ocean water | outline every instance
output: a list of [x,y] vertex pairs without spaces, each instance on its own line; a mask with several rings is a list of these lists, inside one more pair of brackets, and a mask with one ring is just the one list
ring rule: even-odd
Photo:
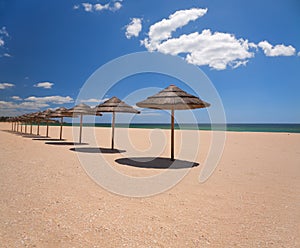
[[[277,132],[296,133],[300,133],[300,124],[227,124],[225,127],[227,131],[250,132]],[[181,125],[175,124],[175,129],[192,130],[224,130],[224,125],[220,125],[216,124],[212,126],[209,124],[179,124]],[[129,125],[129,128],[133,128],[160,129],[170,129],[170,124],[149,124],[133,123]],[[109,127],[112,125],[109,123],[98,123],[94,125],[97,127]],[[116,124],[116,127],[128,127],[128,124]]]
[[[275,132],[296,133],[300,133],[300,124],[232,124],[222,125],[216,124],[212,126],[211,124],[175,124],[175,129],[190,130],[222,130],[240,132]],[[138,123],[124,124],[116,123],[116,127],[125,128],[133,128],[156,129],[170,129],[170,124],[161,124],[163,123],[151,124]],[[98,127],[111,127],[111,123],[96,123],[95,126]],[[88,123],[84,123],[84,126],[94,126],[94,124]],[[72,126],[73,123],[65,123],[64,126]],[[79,123],[75,123],[74,125],[79,126]],[[60,125],[58,124],[50,124],[53,125]]]

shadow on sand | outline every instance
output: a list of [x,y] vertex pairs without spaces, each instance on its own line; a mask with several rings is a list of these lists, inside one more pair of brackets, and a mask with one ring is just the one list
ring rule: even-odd
[[198,166],[200,164],[199,163],[182,160],[179,160],[171,161],[170,158],[154,157],[132,157],[128,158],[125,158],[117,159],[114,161],[120,164],[130,166],[142,168],[165,169],[169,168],[172,169],[184,169]]
[[33,138],[33,140],[46,141],[65,141],[65,139],[51,138],[43,137],[39,137],[41,138]]
[[124,150],[112,149],[108,148],[94,147],[86,147],[84,148],[71,148],[70,150],[72,151],[86,153],[104,153],[109,154],[122,153],[126,151]]
[[88,143],[84,143],[72,142],[45,142],[45,144],[52,145],[59,145],[63,146],[66,145],[64,146],[73,145],[88,145]]

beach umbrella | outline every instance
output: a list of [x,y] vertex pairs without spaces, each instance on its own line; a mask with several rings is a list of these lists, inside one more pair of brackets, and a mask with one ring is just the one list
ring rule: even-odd
[[40,132],[40,123],[43,119],[44,121],[44,116],[42,112],[38,111],[40,112],[37,112],[32,114],[33,120],[37,122],[37,135],[40,135],[39,130]]
[[174,111],[177,110],[195,109],[200,108],[205,108],[210,106],[210,104],[193,95],[189,94],[181,89],[174,85],[171,85],[166,88],[158,93],[154,95],[149,97],[145,100],[137,103],[136,106],[143,108],[160,109],[171,110],[171,160],[174,160]]
[[[96,115],[96,111],[89,106],[83,103],[81,103],[66,111],[69,113],[76,116],[80,116],[80,126],[79,139],[79,143],[81,143],[82,139],[82,134],[83,116],[86,115]],[[97,115],[97,116],[101,116],[102,114],[98,112]]]
[[118,98],[114,96],[114,97],[111,98],[103,103],[98,105],[94,108],[97,113],[100,112],[112,112],[112,137],[111,141],[112,141],[111,145],[111,149],[114,149],[114,139],[115,119],[115,113],[119,112],[120,113],[129,113],[138,114],[141,112],[135,109],[131,106],[122,101]]
[[44,119],[46,122],[46,137],[49,137],[49,124],[50,120],[49,118],[52,113],[54,113],[54,111],[50,109],[48,109],[46,110],[42,112],[41,112],[39,116],[43,118],[44,118]]
[[52,113],[48,115],[50,119],[51,118],[59,118],[61,119],[60,124],[60,140],[62,140],[63,123],[63,118],[66,117],[73,117],[73,115],[72,114],[67,112],[69,110],[63,107],[61,107],[57,109]]

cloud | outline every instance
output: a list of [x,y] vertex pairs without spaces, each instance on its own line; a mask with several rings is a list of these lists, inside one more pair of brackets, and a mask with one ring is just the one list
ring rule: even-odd
[[49,105],[45,103],[26,102],[19,103],[19,104],[11,102],[4,101],[0,101],[0,109],[7,109],[14,110],[21,109],[36,110],[44,107],[48,107]]
[[62,96],[51,96],[41,97],[31,96],[25,99],[25,101],[28,101],[38,103],[45,103],[60,104],[71,103],[75,100],[69,96],[64,97]]
[[1,28],[0,31],[0,35],[2,36],[9,37],[9,33],[7,31],[5,26]]
[[93,5],[89,3],[82,3],[82,7],[83,6],[85,11],[88,12],[92,12],[93,10]]
[[262,41],[258,43],[258,45],[263,51],[266,56],[272,56],[270,57],[279,56],[291,56],[295,55],[296,51],[296,49],[290,45],[288,46],[283,45],[283,44],[273,46],[267,41]]
[[194,21],[199,18],[203,16],[207,13],[207,9],[195,8],[191,8],[193,9],[175,11],[175,13],[170,15],[168,19],[164,19],[152,25],[149,30],[148,37],[142,42],[149,51],[153,51],[157,49],[157,48],[161,42],[162,41],[171,38],[171,34],[179,28],[180,28],[186,25],[191,21]]
[[34,87],[44,88],[47,89],[51,89],[54,84],[50,82],[42,82],[35,84]]
[[298,56],[300,56],[300,50],[297,55]]
[[10,98],[17,101],[21,101],[23,99],[18,96],[13,96]]
[[10,83],[0,83],[0,89],[5,89],[10,88],[16,86],[14,84]]
[[149,31],[146,38],[141,41],[141,43],[149,52],[156,51],[166,54],[183,56],[187,62],[199,66],[208,66],[217,70],[223,70],[229,67],[234,69],[241,66],[244,66],[248,63],[249,59],[254,57],[259,48],[262,48],[266,56],[294,56],[297,50],[291,45],[287,46],[282,44],[274,46],[265,41],[260,42],[257,44],[250,42],[244,38],[237,38],[234,34],[223,32],[213,32],[209,29],[205,29],[200,32],[196,32],[188,34],[183,34],[178,37],[172,37],[174,32],[178,29],[203,16],[207,13],[207,9],[192,8],[187,10],[179,10],[172,14],[166,19],[164,19],[150,26]]
[[242,39],[238,39],[232,34],[217,32],[213,33],[208,29],[199,34],[198,32],[186,35],[182,35],[178,38],[169,39],[157,46],[157,51],[167,54],[175,55],[182,54],[187,54],[185,58],[189,63],[200,66],[207,65],[215,69],[220,70],[226,69],[227,65],[235,67],[246,63],[248,59],[254,56],[254,53],[249,50],[257,45]]
[[73,9],[76,10],[80,9],[80,7],[82,6],[85,12],[92,12],[96,11],[97,12],[105,10],[113,11],[113,12],[118,10],[122,8],[122,6],[121,1],[111,1],[105,4],[95,3],[97,4],[87,3],[89,2],[82,3],[81,2],[81,6],[77,4],[73,6]]
[[107,9],[109,9],[109,4],[102,5],[98,3],[99,4],[95,4],[94,7],[95,11],[99,11]]
[[111,11],[116,11],[120,9],[121,9],[122,5],[121,2],[115,2],[113,6],[113,7],[110,8]]
[[138,37],[140,32],[142,29],[142,19],[140,18],[132,18],[132,20],[126,27],[126,31],[125,36],[126,34],[127,39],[129,39],[134,36],[134,37]]
[[6,51],[8,50],[6,46],[6,39],[10,37],[10,36],[4,25],[2,28],[0,28],[0,57],[11,57],[11,55]]

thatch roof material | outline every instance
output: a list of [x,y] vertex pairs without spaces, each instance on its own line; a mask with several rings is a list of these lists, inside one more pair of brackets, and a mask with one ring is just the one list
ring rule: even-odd
[[129,113],[133,113],[137,114],[140,113],[139,111],[135,109],[131,106],[122,101],[118,98],[114,96],[114,97],[111,98],[103,103],[96,106],[95,109],[98,112],[118,112]]
[[181,89],[174,85],[171,85],[166,88],[158,93],[154,95],[149,97],[145,100],[137,103],[136,105],[139,107],[145,108],[160,109],[172,109],[177,110],[192,109],[209,107],[211,105],[210,104],[193,95],[189,94]]

